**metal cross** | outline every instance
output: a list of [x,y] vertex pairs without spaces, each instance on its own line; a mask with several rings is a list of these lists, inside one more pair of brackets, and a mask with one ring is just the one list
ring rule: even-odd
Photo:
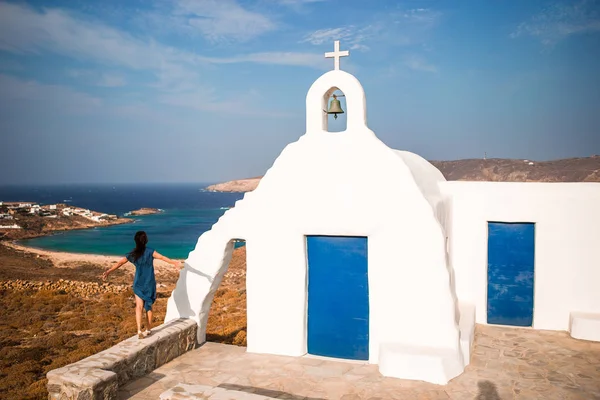
[[328,58],[334,58],[334,69],[339,71],[340,67],[340,57],[350,56],[349,55],[349,51],[340,51],[340,41],[338,40],[334,42],[334,51],[325,53],[325,57]]

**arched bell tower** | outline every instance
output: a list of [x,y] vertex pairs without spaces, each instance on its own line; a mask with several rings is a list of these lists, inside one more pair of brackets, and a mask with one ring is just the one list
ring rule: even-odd
[[352,75],[339,69],[340,61],[340,57],[349,56],[349,51],[339,51],[339,41],[335,41],[335,48],[334,52],[325,53],[325,58],[334,58],[334,70],[327,72],[317,79],[310,88],[306,97],[306,118],[307,134],[320,133],[328,134],[328,115],[326,111],[329,105],[328,102],[334,92],[339,90],[344,93],[346,102],[347,128],[343,133],[352,135],[357,134],[362,134],[375,135],[367,126],[366,99],[363,88],[359,81]]

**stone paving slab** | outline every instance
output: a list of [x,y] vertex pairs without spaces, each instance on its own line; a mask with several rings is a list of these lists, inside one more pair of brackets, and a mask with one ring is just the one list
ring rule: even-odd
[[231,390],[226,387],[215,387],[203,385],[194,385],[180,384],[160,395],[160,400],[265,400],[274,399],[270,395],[271,391],[262,391],[265,393],[259,394],[252,392],[246,392],[238,390],[234,386]]
[[213,343],[208,343],[169,362],[143,378],[133,381],[121,388],[118,398],[138,400],[158,399],[167,391],[183,384],[219,388],[223,399],[236,399],[234,392],[239,392],[240,399],[249,394],[281,399],[308,400],[341,399],[345,400],[430,399],[455,399],[498,400],[502,399],[587,400],[600,399],[600,343],[573,339],[565,332],[541,331],[526,329],[477,325],[471,363],[463,373],[444,386],[423,382],[382,377],[376,365],[308,357],[297,358],[246,353],[245,348]]

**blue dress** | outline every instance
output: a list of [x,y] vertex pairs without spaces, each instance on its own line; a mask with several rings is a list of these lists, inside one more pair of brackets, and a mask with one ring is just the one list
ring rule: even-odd
[[126,255],[127,260],[135,265],[136,269],[134,278],[133,289],[134,294],[143,300],[144,304],[144,309],[148,311],[152,310],[152,306],[156,299],[156,285],[153,261],[153,257],[154,249],[149,248],[147,247],[142,255],[134,262],[133,257],[131,253]]

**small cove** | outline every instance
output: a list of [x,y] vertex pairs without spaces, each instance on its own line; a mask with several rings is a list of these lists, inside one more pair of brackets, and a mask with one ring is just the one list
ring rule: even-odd
[[108,255],[121,255],[131,250],[134,244],[133,237],[136,231],[143,230],[147,232],[149,237],[148,245],[170,258],[185,259],[194,248],[199,236],[210,228],[235,202],[243,197],[243,193],[220,193],[203,191],[204,184],[186,184],[184,185],[87,185],[19,188],[15,189],[0,188],[0,197],[5,201],[31,201],[47,204],[61,203],[68,198],[71,205],[121,216],[130,211],[144,207],[160,208],[165,211],[158,214],[134,217],[135,223],[61,232],[46,236],[20,241],[22,245],[48,250],[76,253]]

